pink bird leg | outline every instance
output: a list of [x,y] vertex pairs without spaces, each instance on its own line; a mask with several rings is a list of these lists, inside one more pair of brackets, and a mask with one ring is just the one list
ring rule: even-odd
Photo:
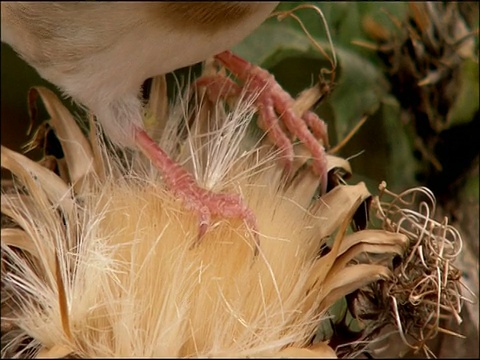
[[210,225],[212,216],[220,217],[230,219],[236,218],[243,219],[249,230],[253,233],[255,244],[255,255],[257,255],[259,250],[259,239],[258,228],[255,214],[244,202],[241,197],[235,194],[214,193],[198,186],[193,176],[178,164],[171,159],[143,129],[136,128],[135,133],[135,139],[138,146],[141,150],[152,162],[160,171],[167,186],[173,193],[176,197],[181,199],[187,209],[193,211],[199,215],[199,233],[195,246],[199,243]]

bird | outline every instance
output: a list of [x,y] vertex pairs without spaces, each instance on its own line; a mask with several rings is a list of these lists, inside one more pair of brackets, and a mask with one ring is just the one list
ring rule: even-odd
[[[215,55],[228,68],[230,58],[238,66],[238,61],[230,56],[229,49],[242,40],[263,22],[277,6],[279,2],[81,2],[1,2],[1,40],[10,46],[45,79],[57,86],[60,90],[94,114],[110,141],[121,148],[140,149],[159,170],[167,187],[184,203],[186,208],[195,212],[199,218],[199,240],[210,226],[212,217],[242,218],[258,242],[258,227],[255,215],[239,195],[226,193],[215,193],[198,185],[194,177],[170,157],[145,131],[141,95],[141,85],[146,79],[203,61]],[[317,156],[317,170],[324,173],[325,161],[318,146],[314,145]]]

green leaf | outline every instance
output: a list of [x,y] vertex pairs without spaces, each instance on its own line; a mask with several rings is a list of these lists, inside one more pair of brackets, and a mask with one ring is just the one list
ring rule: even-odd
[[249,61],[262,67],[269,68],[282,59],[292,53],[308,53],[311,47],[311,43],[306,36],[295,29],[287,26],[282,26],[278,23],[267,22],[262,25],[253,33],[243,41],[231,50]]
[[460,76],[459,85],[457,89],[457,94],[453,105],[448,114],[448,120],[451,126],[469,122],[473,119],[475,114],[479,108],[479,71],[478,62],[470,58],[462,62],[460,69]]

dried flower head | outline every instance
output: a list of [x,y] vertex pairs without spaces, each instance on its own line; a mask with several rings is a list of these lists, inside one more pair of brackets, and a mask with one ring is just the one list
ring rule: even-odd
[[[101,134],[93,123],[86,138],[74,119],[52,92],[44,88],[34,90],[42,99],[51,117],[49,122],[62,146],[64,160],[51,159],[48,168],[2,146],[2,165],[15,175],[14,191],[2,193],[2,212],[17,225],[2,229],[2,290],[6,296],[2,306],[2,356],[29,357],[191,357],[260,356],[283,357],[332,357],[336,354],[327,341],[312,343],[319,324],[332,304],[342,297],[381,279],[392,279],[392,257],[403,255],[411,235],[394,229],[368,229],[352,232],[347,229],[354,215],[371,196],[363,183],[355,185],[337,185],[321,198],[317,197],[319,181],[305,165],[306,159],[298,156],[295,178],[285,179],[283,169],[270,145],[253,137],[248,128],[253,112],[250,99],[241,99],[226,112],[222,103],[189,102],[182,96],[165,112],[166,96],[164,82],[161,78],[154,81],[147,119],[151,134],[162,133],[158,141],[167,151],[193,173],[201,184],[212,189],[240,193],[257,215],[260,232],[259,256],[254,256],[252,237],[240,221],[219,219],[197,247],[191,248],[197,233],[197,220],[166,189],[154,168],[137,153],[115,153],[103,142]],[[347,172],[351,170],[345,160],[329,156],[329,170],[340,167]],[[364,254],[381,256],[382,261],[367,261]],[[440,252],[446,255],[446,243]]]

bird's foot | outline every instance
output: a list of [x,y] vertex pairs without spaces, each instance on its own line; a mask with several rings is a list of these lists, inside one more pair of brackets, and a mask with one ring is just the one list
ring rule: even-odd
[[[294,152],[291,138],[298,138],[311,152],[313,160],[312,169],[321,179],[322,194],[326,192],[327,184],[327,164],[324,146],[328,146],[327,126],[314,112],[306,111],[298,117],[293,110],[294,100],[275,80],[274,76],[267,71],[237,56],[228,50],[215,56],[215,59],[232,72],[243,85],[239,85],[232,80],[220,75],[205,76],[197,80],[195,86],[206,86],[209,98],[214,101],[220,97],[225,98],[240,95],[243,87],[244,91],[255,99],[254,102],[259,112],[258,126],[264,130],[271,141],[282,151],[286,169],[289,173],[293,162]],[[287,131],[282,130],[279,118],[283,121]]]
[[248,207],[240,196],[236,194],[214,193],[198,186],[193,176],[178,164],[171,159],[150,137],[143,129],[136,129],[135,136],[136,142],[138,146],[142,151],[160,171],[167,186],[174,195],[182,200],[187,209],[195,212],[199,217],[199,231],[197,239],[193,245],[194,246],[198,245],[210,226],[212,217],[217,217],[229,219],[242,219],[253,236],[255,243],[255,247],[254,251],[256,256],[259,250],[259,235],[256,217],[252,210]]

